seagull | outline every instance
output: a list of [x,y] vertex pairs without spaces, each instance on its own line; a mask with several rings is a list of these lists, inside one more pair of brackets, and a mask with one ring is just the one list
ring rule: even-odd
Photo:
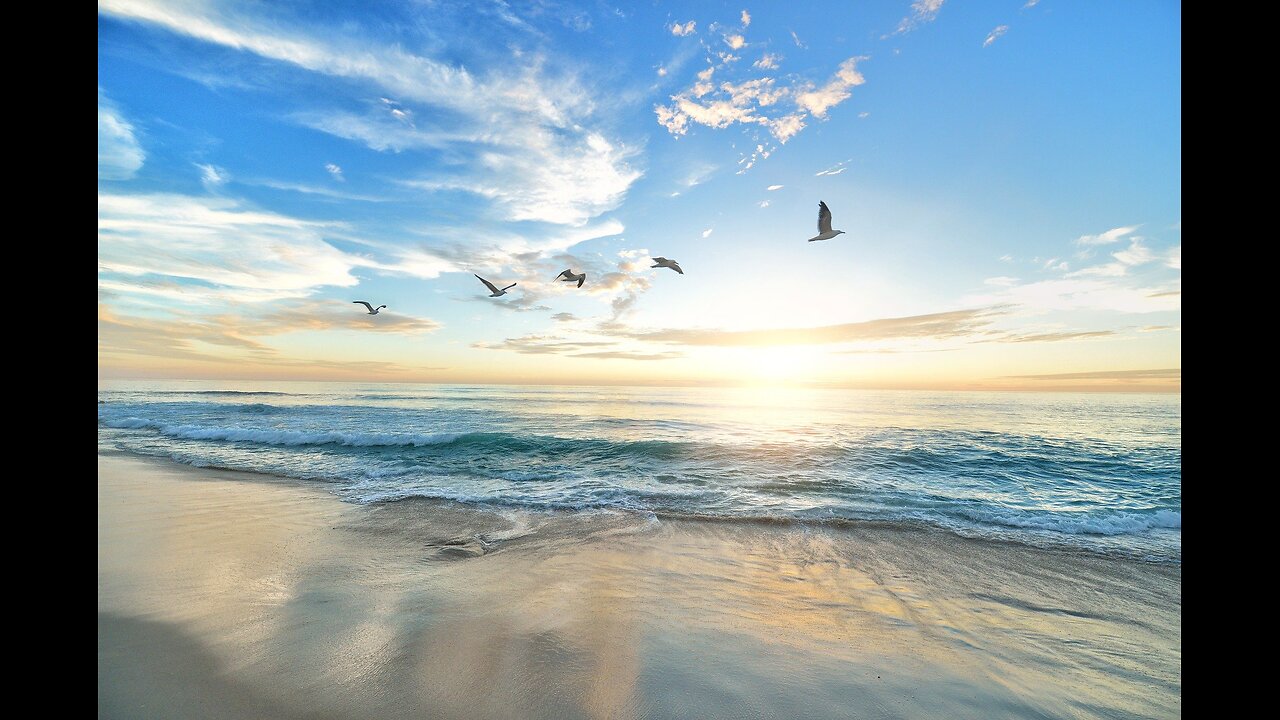
[[512,283],[512,284],[500,289],[489,281],[477,275],[475,275],[491,292],[490,297],[499,297],[505,295],[507,290],[517,285],[517,283]]
[[365,306],[368,310],[368,314],[373,315],[377,315],[381,309],[386,308],[386,305],[382,305],[377,308],[372,307],[370,303],[366,301],[353,301],[353,304],[361,304]]
[[819,206],[818,225],[819,235],[809,239],[808,242],[828,240],[846,232],[841,230],[832,230],[832,213],[824,202],[820,201]]
[[556,279],[567,282],[577,282],[577,287],[581,288],[587,276],[585,272],[580,274],[574,274],[571,269],[566,269],[559,274]]
[[664,257],[656,257],[651,258],[656,264],[652,265],[651,268],[659,268],[659,267],[671,269],[682,275],[684,274],[682,269],[677,261],[668,259]]

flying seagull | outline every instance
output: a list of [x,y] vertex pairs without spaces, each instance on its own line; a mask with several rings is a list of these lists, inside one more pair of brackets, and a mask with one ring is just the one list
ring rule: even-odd
[[516,286],[517,282],[500,289],[489,281],[477,275],[475,275],[491,292],[490,297],[499,297],[505,295],[507,290]]
[[659,267],[671,269],[682,275],[684,274],[678,262],[664,257],[655,257],[651,259],[656,263],[650,267],[653,268],[659,268]]
[[567,282],[576,282],[579,289],[583,284],[587,276],[585,272],[580,274],[574,274],[571,269],[566,269],[559,274],[556,279]]
[[828,240],[846,232],[841,230],[832,230],[832,213],[824,202],[820,201],[819,206],[818,225],[819,235],[809,239],[808,242]]
[[353,301],[353,304],[361,304],[365,306],[368,310],[368,314],[373,315],[377,315],[381,309],[386,308],[386,305],[382,305],[377,308],[372,307],[370,303],[366,301]]

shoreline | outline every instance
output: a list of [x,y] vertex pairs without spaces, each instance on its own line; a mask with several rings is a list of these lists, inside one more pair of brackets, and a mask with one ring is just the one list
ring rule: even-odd
[[[416,495],[365,502],[351,502],[325,489],[325,485],[345,482],[340,479],[326,480],[214,465],[194,465],[164,457],[130,452],[126,450],[98,448],[99,457],[116,457],[161,465],[228,474],[247,482],[290,485],[308,490],[320,490],[337,501],[361,507],[391,506],[400,503],[421,503],[448,508],[458,508],[481,513],[513,512],[566,517],[583,514],[616,512],[643,518],[652,517],[665,522],[757,525],[771,527],[842,531],[864,529],[881,529],[907,532],[938,533],[958,542],[987,543],[1009,547],[1013,552],[1022,547],[1032,551],[1181,568],[1182,558],[1180,550],[1176,557],[1163,557],[1095,548],[1071,543],[1050,531],[1044,531],[1042,543],[1034,543],[994,534],[956,528],[920,519],[858,518],[839,517],[739,516],[674,512],[605,505],[593,507],[550,507],[514,502],[509,503]],[[1029,528],[1010,528],[1030,532]]]
[[394,717],[414,714],[441,717],[923,716],[996,717],[1130,714],[1157,718],[1181,714],[1181,567],[963,537],[933,529],[656,519],[626,513],[526,513],[419,499],[369,505],[350,504],[303,480],[187,466],[157,458],[99,452],[99,717]]

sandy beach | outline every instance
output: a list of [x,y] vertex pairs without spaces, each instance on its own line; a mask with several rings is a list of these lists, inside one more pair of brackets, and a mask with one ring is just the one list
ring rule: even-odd
[[1175,717],[1181,714],[1181,567],[959,538],[951,533],[867,524],[844,528],[769,523],[678,521],[617,512],[557,513],[492,512],[438,501],[415,500],[369,505],[344,504],[318,485],[100,453],[98,459],[98,715],[103,718],[580,718]]

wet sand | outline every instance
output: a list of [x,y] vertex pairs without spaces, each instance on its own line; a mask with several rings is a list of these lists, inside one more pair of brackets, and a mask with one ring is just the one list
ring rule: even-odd
[[106,718],[880,718],[1172,717],[1181,715],[1181,568],[959,538],[944,532],[867,525],[848,528],[663,520],[636,515],[491,512],[441,502],[409,501],[364,507],[342,503],[314,484],[102,454],[98,458],[98,714]]

